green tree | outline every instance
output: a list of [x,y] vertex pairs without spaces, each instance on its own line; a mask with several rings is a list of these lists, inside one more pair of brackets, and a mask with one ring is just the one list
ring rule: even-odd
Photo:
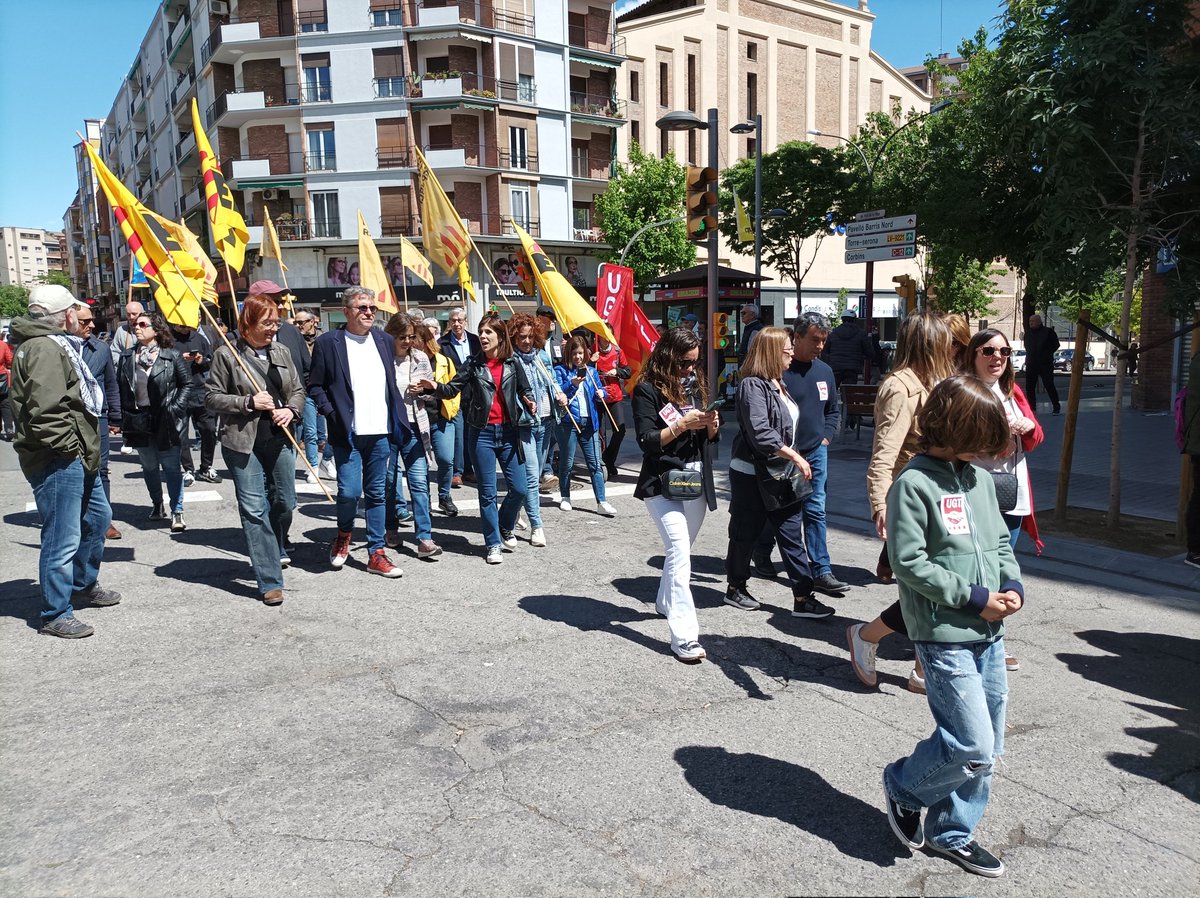
[[995,313],[990,301],[999,291],[992,277],[1007,274],[1006,269],[963,256],[954,256],[942,248],[935,247],[926,255],[925,290],[935,298],[936,308],[945,312],[962,314],[969,318],[987,317]]
[[[827,214],[842,218],[842,204],[851,187],[851,174],[847,168],[844,153],[806,142],[794,141],[781,144],[775,151],[762,155],[762,207],[763,213],[761,247],[764,261],[795,284],[798,304],[802,298],[802,283],[814,262],[821,242],[829,234]],[[719,228],[734,249],[752,255],[754,242],[740,240],[733,203],[733,190],[746,204],[753,219],[755,168],[754,159],[741,159],[724,172]],[[782,214],[768,217],[766,212],[773,209],[782,209]]]
[[596,198],[597,217],[609,248],[599,254],[602,261],[617,262],[624,248],[640,229],[652,223],[680,217],[680,221],[645,230],[633,243],[624,263],[635,270],[637,283],[646,284],[659,275],[695,265],[697,247],[689,240],[682,219],[687,170],[670,155],[660,160],[647,154],[634,141],[630,147],[630,163],[618,170],[603,193]]
[[[1077,320],[1080,309],[1089,309],[1091,323],[1110,332],[1119,324],[1122,310],[1124,282],[1124,270],[1112,269],[1103,274],[1098,283],[1091,286],[1064,292],[1058,297],[1057,303],[1066,317]],[[1134,299],[1130,314],[1131,320],[1140,320],[1142,299],[1141,278],[1139,277],[1134,288]]]
[[49,270],[48,272],[35,278],[35,283],[43,285],[59,285],[70,289],[74,286],[69,275],[65,272],[57,270]]
[[0,289],[0,317],[17,317],[26,315],[28,311],[28,302],[29,292],[28,288],[18,285],[2,285]]

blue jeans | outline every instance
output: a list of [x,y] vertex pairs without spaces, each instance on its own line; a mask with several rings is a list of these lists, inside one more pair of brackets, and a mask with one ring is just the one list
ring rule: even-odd
[[182,513],[184,501],[183,479],[180,446],[175,446],[163,451],[152,445],[145,447],[138,447],[137,451],[143,472],[143,476],[153,505],[157,507],[163,503],[162,480],[165,479],[172,513]]
[[295,485],[295,451],[283,439],[256,444],[253,453],[245,454],[222,446],[222,456],[234,482],[241,524],[260,593],[284,587],[280,560],[286,535],[290,527],[296,502]]
[[86,472],[81,461],[77,458],[72,460],[57,460],[27,478],[33,490],[38,511],[42,522],[39,576],[42,599],[41,621],[45,623],[73,614],[72,593],[87,590],[97,582],[104,548],[105,535],[111,522],[111,510],[98,474]]
[[461,409],[450,422],[454,427],[454,438],[455,442],[454,459],[454,476],[461,476],[465,473],[471,473],[473,469],[473,452],[469,447],[470,431],[471,429],[467,423]]
[[[519,513],[525,502],[527,477],[525,466],[519,457],[520,434],[518,428],[509,424],[490,424],[482,428],[468,427],[467,445],[474,462],[483,532],[486,546],[490,548],[501,545],[501,530],[514,531]],[[497,463],[507,481],[507,494],[497,510]]]
[[559,468],[560,491],[563,499],[570,500],[570,476],[573,469],[576,443],[581,447],[589,470],[594,494],[598,503],[606,500],[604,477],[601,468],[598,436],[592,420],[579,421],[580,432],[576,432],[575,425],[566,416],[558,429],[558,440],[560,449]]
[[1003,752],[1007,683],[1003,638],[994,641],[963,644],[915,643],[917,654],[924,668],[928,702],[936,727],[932,735],[918,743],[911,755],[886,766],[884,778],[887,791],[895,801],[910,811],[928,807],[924,827],[925,837],[938,847],[952,851],[969,843],[987,805],[994,762]]
[[432,526],[428,474],[428,465],[423,443],[418,435],[413,431],[407,443],[398,450],[392,447],[387,480],[386,526],[389,531],[398,529],[400,518],[404,516],[407,509],[403,499],[403,490],[399,477],[402,460],[406,480],[411,496],[416,540],[432,540]]
[[320,460],[318,452],[318,427],[317,422],[320,417],[317,412],[315,402],[310,396],[306,396],[303,411],[301,429],[301,441],[304,448],[307,461],[309,465],[315,468]]
[[368,553],[384,548],[386,512],[386,484],[391,445],[387,434],[363,436],[351,434],[351,446],[334,445],[334,455],[337,466],[337,525],[340,532],[352,532],[356,516],[358,499],[362,495],[364,502]]
[[1014,552],[1015,552],[1021,532],[1024,516],[1020,516],[1004,513],[1003,518],[1010,533],[1010,545]]
[[525,468],[527,476],[525,507],[532,529],[539,529],[543,527],[540,511],[540,501],[539,484],[541,464],[538,448],[540,443],[544,441],[544,425],[540,422],[534,426],[519,428],[525,456]]
[[449,501],[454,473],[455,439],[456,429],[451,421],[439,417],[435,418],[431,415],[430,419],[433,448],[437,467],[437,490],[440,501]]
[[111,505],[111,490],[109,465],[110,455],[110,439],[108,419],[106,415],[100,415],[97,423],[101,446],[99,474],[104,492]]
[[555,473],[552,462],[553,449],[557,442],[557,434],[559,426],[552,416],[541,420],[544,427],[543,441],[539,447],[539,453],[541,460],[541,477],[544,478]]

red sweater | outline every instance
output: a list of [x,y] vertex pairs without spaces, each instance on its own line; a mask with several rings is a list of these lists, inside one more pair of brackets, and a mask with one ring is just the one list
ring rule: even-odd
[[[1013,383],[1013,397],[1022,415],[1035,423],[1034,429],[1021,437],[1022,450],[1027,453],[1039,446],[1044,441],[1044,432],[1019,385]],[[1032,488],[1032,477],[1030,477],[1030,498],[1031,512],[1023,519],[1021,529],[1030,536],[1034,543],[1039,556],[1044,548],[1044,543],[1040,540],[1035,515]]]

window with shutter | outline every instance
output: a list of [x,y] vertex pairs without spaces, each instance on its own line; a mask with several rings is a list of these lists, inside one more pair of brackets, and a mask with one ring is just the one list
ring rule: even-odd
[[377,135],[377,159],[379,168],[389,168],[408,167],[412,164],[408,148],[406,119],[378,119],[376,123]]
[[405,84],[402,48],[396,47],[372,49],[373,56],[376,97],[403,97]]

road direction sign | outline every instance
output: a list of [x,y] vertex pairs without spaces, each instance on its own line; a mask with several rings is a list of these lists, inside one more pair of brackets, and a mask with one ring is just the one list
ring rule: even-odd
[[905,244],[894,246],[885,246],[862,250],[850,250],[845,253],[845,263],[849,264],[882,261],[910,259],[915,257],[915,244]]
[[853,216],[854,221],[864,221],[881,219],[885,217],[886,211],[883,209],[864,211],[857,213]]
[[915,242],[915,229],[896,231],[886,233],[865,235],[854,237],[847,237],[845,247],[846,251],[868,249],[877,247],[902,245]]
[[846,225],[846,237],[870,234],[875,234],[901,230],[915,229],[917,222],[917,216],[912,214],[861,222],[853,222]]

